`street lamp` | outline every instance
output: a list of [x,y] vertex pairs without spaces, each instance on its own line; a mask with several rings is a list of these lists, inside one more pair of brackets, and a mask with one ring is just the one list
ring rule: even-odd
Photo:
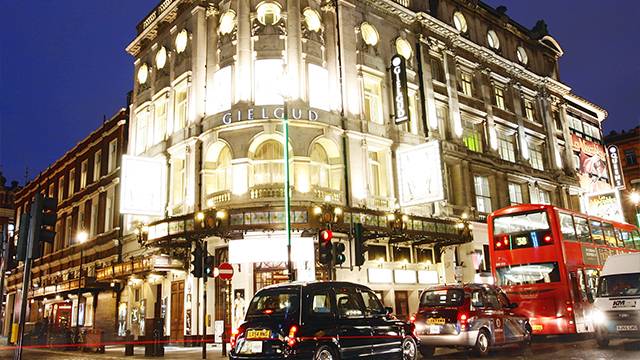
[[80,298],[82,290],[82,284],[83,250],[83,244],[87,241],[88,237],[88,233],[85,231],[80,231],[76,236],[76,240],[80,247],[80,260],[78,282],[77,300],[76,315],[76,342],[79,342],[80,328],[79,316],[80,314]]
[[291,230],[291,224],[290,213],[291,209],[290,198],[290,177],[289,156],[288,152],[289,144],[289,120],[288,116],[290,96],[289,93],[289,78],[286,63],[283,66],[283,79],[280,91],[283,98],[284,107],[283,108],[283,121],[284,143],[283,157],[284,163],[284,188],[285,222],[285,229],[287,236],[287,264],[288,278],[291,283],[294,279],[292,257]]

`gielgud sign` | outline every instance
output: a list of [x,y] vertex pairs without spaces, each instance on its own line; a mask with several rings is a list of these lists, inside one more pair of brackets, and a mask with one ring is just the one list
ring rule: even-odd
[[409,105],[407,85],[406,65],[405,60],[401,55],[394,55],[391,60],[391,71],[394,109],[395,113],[394,118],[395,124],[400,124],[409,121]]

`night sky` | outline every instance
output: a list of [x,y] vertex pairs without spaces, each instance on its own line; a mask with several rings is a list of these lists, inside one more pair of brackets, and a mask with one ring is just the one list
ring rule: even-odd
[[[101,124],[104,117],[109,117],[126,104],[126,94],[133,85],[133,58],[123,50],[135,35],[135,26],[157,4],[159,0],[34,0],[26,2],[17,0],[0,0],[0,143],[0,167],[8,179],[24,182],[27,166],[30,180]],[[636,110],[640,95],[640,49],[638,45],[640,1],[563,0],[510,1],[504,0],[487,0],[491,6],[507,5],[507,15],[530,29],[538,19],[545,19],[551,33],[565,50],[560,69],[561,79],[579,95],[607,109],[610,117],[605,122],[605,131],[630,128],[640,124],[640,113]]]

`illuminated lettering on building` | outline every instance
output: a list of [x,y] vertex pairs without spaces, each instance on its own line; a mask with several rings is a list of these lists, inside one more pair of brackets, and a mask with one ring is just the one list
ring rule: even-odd
[[393,100],[395,113],[394,118],[395,124],[400,124],[409,121],[408,98],[406,67],[405,61],[403,57],[399,55],[395,55],[391,60],[391,67],[393,86],[392,85],[393,93]]
[[[227,125],[231,124],[232,122],[256,120],[277,119],[284,119],[284,106],[279,106],[277,107],[265,107],[249,108],[245,110],[230,111],[224,114],[222,118],[222,122]],[[289,111],[289,119],[294,120],[303,120],[316,121],[319,117],[317,111],[312,109],[290,108]]]

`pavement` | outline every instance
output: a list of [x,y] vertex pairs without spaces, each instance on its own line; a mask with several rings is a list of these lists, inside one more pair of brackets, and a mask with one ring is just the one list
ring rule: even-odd
[[[530,348],[524,351],[511,347],[494,350],[487,359],[492,360],[591,360],[599,359],[612,360],[640,360],[640,341],[620,340],[612,340],[609,349],[599,349],[593,339],[580,338],[573,336],[560,336],[558,337],[536,338]],[[84,353],[77,351],[59,351],[39,349],[24,349],[23,360],[39,359],[64,360],[68,359],[81,360],[103,360],[150,359],[144,357],[144,347],[136,347],[134,357],[123,357],[124,351],[122,346],[108,346],[105,354]],[[201,348],[188,348],[167,346],[165,350],[165,359],[201,359]],[[459,359],[475,359],[473,355],[465,351],[446,349],[437,349],[434,359],[440,360]],[[222,356],[219,345],[213,346],[209,345],[207,349],[207,360],[227,359]],[[13,350],[0,350],[0,360],[13,360]]]

